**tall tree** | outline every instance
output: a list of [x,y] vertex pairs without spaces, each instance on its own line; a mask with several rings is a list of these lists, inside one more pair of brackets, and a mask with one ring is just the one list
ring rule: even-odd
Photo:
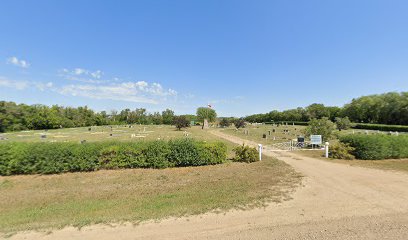
[[204,123],[205,121],[212,122],[216,120],[217,115],[215,110],[208,107],[201,107],[199,108],[198,108],[196,113],[198,120],[203,122],[203,126],[202,126],[204,129]]

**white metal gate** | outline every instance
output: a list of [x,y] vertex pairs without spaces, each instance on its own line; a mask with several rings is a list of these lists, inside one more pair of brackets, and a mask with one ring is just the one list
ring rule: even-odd
[[285,142],[277,143],[269,145],[265,145],[263,148],[268,150],[275,151],[290,151],[302,149],[308,145],[309,144],[305,142],[289,141],[287,142]]

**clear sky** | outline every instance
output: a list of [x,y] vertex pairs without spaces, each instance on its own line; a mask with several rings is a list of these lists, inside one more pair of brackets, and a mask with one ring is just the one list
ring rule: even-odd
[[5,0],[0,2],[0,100],[14,101],[19,103],[73,106],[87,105],[96,110],[105,110],[143,107],[153,111],[170,108],[179,113],[195,113],[196,108],[211,103],[221,116],[239,116],[305,106],[315,102],[340,106],[361,95],[408,90],[408,1],[345,0],[251,1],[200,0],[92,1],[67,0],[33,1]]

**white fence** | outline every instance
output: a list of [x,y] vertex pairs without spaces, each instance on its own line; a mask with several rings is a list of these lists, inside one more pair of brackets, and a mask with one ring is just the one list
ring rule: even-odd
[[274,151],[288,151],[299,150],[304,148],[309,145],[310,145],[310,142],[303,142],[291,141],[287,141],[289,142],[274,143],[276,144],[267,145],[263,146],[264,149]]

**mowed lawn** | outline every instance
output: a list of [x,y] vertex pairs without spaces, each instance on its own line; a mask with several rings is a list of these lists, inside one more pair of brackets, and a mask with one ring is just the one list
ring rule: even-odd
[[78,227],[94,223],[105,223],[129,221],[136,223],[140,221],[151,219],[160,219],[172,216],[176,217],[213,211],[223,211],[234,208],[247,208],[262,205],[269,202],[280,202],[290,198],[290,192],[301,182],[301,176],[285,163],[272,158],[264,157],[264,161],[249,164],[229,162],[225,164],[210,166],[164,169],[160,170],[150,169],[109,170],[81,173],[71,173],[56,175],[33,175],[0,177],[0,231],[6,233],[23,230],[41,229],[46,230],[71,225]]
[[324,154],[323,151],[315,150],[317,151],[299,151],[295,152],[297,153],[304,156],[312,157],[317,159],[324,160],[337,163],[346,164],[353,166],[355,166],[373,168],[385,170],[391,170],[407,172],[408,174],[408,159],[396,159],[374,160],[346,160],[338,159],[324,158]]

